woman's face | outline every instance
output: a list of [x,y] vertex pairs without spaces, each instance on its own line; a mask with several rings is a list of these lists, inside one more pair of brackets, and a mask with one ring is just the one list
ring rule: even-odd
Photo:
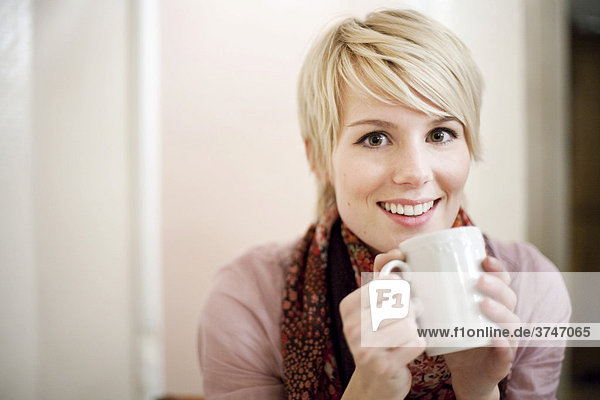
[[400,105],[389,105],[348,89],[342,100],[342,112],[340,124],[340,134],[332,159],[333,170],[330,178],[335,190],[337,205],[341,218],[350,229],[375,252],[385,252],[397,247],[400,242],[415,235],[451,227],[461,203],[463,189],[469,173],[471,160],[462,124],[455,119],[443,120]]

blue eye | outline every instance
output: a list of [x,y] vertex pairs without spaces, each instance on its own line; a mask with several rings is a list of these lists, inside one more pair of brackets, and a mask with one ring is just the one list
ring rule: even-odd
[[428,141],[436,143],[443,143],[441,144],[448,143],[459,136],[452,130],[448,128],[436,128],[429,133],[428,137]]
[[373,148],[380,147],[389,144],[390,142],[388,138],[384,133],[380,132],[370,132],[359,139],[356,143],[361,143],[366,147]]

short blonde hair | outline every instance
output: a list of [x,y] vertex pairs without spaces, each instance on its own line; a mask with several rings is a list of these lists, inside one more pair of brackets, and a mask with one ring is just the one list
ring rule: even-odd
[[472,159],[478,159],[480,154],[479,133],[479,117],[481,104],[482,76],[468,49],[458,37],[438,22],[418,12],[410,10],[381,10],[370,14],[362,21],[352,18],[341,20],[328,29],[312,46],[301,69],[298,84],[298,112],[302,137],[308,144],[308,160],[318,179],[318,194],[317,211],[319,215],[328,207],[335,203],[335,192],[330,182],[323,177],[331,175],[331,160],[338,136],[342,94],[345,85],[361,91],[387,104],[400,104],[434,116],[456,118],[464,126],[467,143]]

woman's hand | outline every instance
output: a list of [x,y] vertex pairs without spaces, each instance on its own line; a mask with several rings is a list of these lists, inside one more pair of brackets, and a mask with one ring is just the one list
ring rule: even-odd
[[[445,355],[445,359],[452,375],[452,385],[457,399],[499,399],[498,383],[509,373],[518,342],[500,338],[493,338],[493,347],[486,347],[471,349]],[[480,291],[487,296],[481,304],[482,311],[493,321],[499,323],[519,323],[521,319],[513,313],[517,302],[517,296],[510,287],[510,276],[501,261],[492,257],[487,257],[482,264],[484,269],[487,273],[482,275],[477,284]]]
[[[388,347],[361,347],[361,335],[367,330],[371,330],[370,309],[361,305],[361,296],[368,296],[368,285],[364,285],[343,299],[340,305],[340,312],[343,323],[344,334],[356,365],[355,371],[344,394],[343,399],[363,399],[367,398],[380,399],[402,399],[409,393],[412,382],[412,376],[407,365],[424,351],[425,340],[417,335],[417,326],[414,313],[410,309],[408,316],[402,319],[388,320],[382,321],[377,332],[369,332],[371,343],[385,343]],[[378,255],[375,259],[374,270],[379,271],[389,261],[393,259],[405,260],[404,254],[397,249],[390,252]]]

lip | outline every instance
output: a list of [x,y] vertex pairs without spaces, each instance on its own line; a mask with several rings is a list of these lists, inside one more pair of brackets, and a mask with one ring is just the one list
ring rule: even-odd
[[436,201],[440,199],[439,197],[437,198],[424,198],[415,200],[407,199],[402,199],[384,200],[377,203],[386,203],[386,202],[395,204],[406,205],[414,205],[426,203],[432,201]]
[[[434,199],[431,198],[427,199],[412,200],[406,199],[400,199],[378,202],[378,205],[381,211],[386,214],[386,216],[396,223],[408,227],[418,227],[427,223],[432,217],[435,210],[436,210],[441,198]],[[424,203],[430,201],[434,201],[433,207],[426,212],[418,216],[408,216],[390,213],[381,206],[381,204],[386,202],[404,205],[412,205]]]

